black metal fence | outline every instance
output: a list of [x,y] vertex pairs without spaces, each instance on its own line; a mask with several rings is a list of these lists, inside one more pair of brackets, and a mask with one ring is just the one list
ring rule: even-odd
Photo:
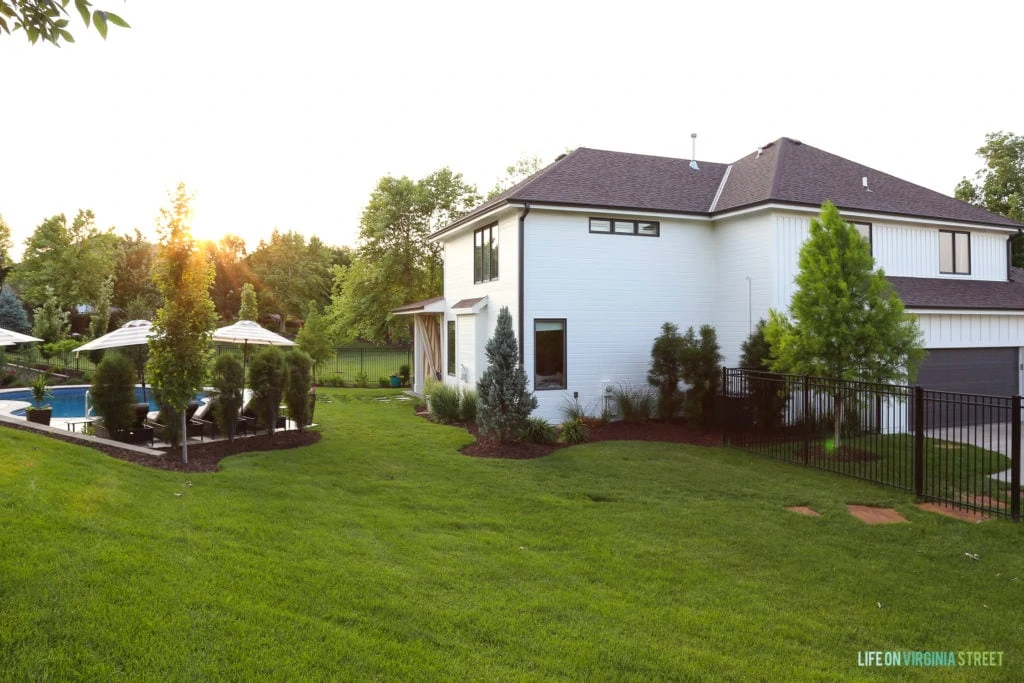
[[[338,347],[334,356],[316,368],[317,381],[348,386],[377,386],[383,380],[390,384],[390,376],[399,373],[403,366],[412,366],[412,350],[407,347]],[[5,354],[8,362],[28,366],[43,364],[49,366],[51,372],[66,374],[78,374],[94,371],[95,365],[90,361],[88,353],[75,354],[71,352],[60,353],[44,360],[34,345],[26,345],[17,352],[9,350]],[[240,346],[217,344],[217,351],[240,351]],[[250,346],[250,356],[254,349]]]
[[989,396],[926,390],[915,386],[879,384],[723,368],[721,416],[725,444],[776,458],[914,492],[918,498],[958,508],[1020,520],[1021,468],[1021,396]]

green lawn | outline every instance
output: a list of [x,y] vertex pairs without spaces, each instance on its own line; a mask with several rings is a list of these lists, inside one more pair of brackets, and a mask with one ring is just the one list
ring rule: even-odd
[[[653,443],[603,443],[580,446],[534,461],[480,460],[456,453],[470,439],[464,430],[427,423],[413,415],[411,403],[373,401],[394,391],[321,390],[336,402],[316,406],[325,437],[313,448],[230,457],[221,473],[185,475],[146,469],[88,450],[0,428],[0,679],[290,679],[657,680],[661,679],[818,680],[873,678],[1020,679],[1024,674],[1024,526],[1001,521],[969,524],[918,511],[904,493],[735,451]],[[858,652],[870,650],[1003,651],[1001,669],[858,668]],[[846,502],[893,505],[913,523],[869,528],[846,513]],[[808,504],[824,514],[812,520],[783,509]]]

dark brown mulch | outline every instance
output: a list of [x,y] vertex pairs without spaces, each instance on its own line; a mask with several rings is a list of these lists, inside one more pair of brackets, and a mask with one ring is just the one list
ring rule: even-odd
[[[287,449],[313,444],[320,440],[321,434],[315,431],[300,432],[293,430],[276,432],[272,435],[264,434],[237,438],[233,441],[190,442],[188,446],[188,464],[182,463],[180,448],[167,450],[163,457],[150,456],[121,448],[116,445],[96,442],[84,442],[69,435],[57,434],[47,434],[51,438],[92,448],[115,458],[158,469],[191,472],[219,472],[219,461],[228,456],[251,451],[263,451]],[[30,428],[4,422],[4,427],[34,431]]]
[[[588,442],[594,442],[614,440],[654,441],[691,444],[701,446],[722,446],[721,433],[699,430],[680,423],[649,422],[645,423],[629,423],[621,421],[602,424],[596,420],[588,423],[589,431]],[[513,444],[501,444],[480,435],[474,423],[466,428],[477,438],[477,442],[461,449],[461,453],[475,457],[513,459],[533,459],[545,456],[567,445],[562,443],[548,444],[519,443]]]

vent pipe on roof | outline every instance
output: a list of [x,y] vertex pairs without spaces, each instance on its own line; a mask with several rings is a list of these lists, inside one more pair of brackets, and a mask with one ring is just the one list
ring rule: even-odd
[[691,161],[689,165],[691,169],[695,170],[699,170],[699,168],[696,159],[696,140],[697,136],[696,132],[691,134],[692,144],[692,152]]
[[868,184],[868,180],[867,176],[863,176],[862,179],[862,185],[864,189],[868,192],[872,192]]

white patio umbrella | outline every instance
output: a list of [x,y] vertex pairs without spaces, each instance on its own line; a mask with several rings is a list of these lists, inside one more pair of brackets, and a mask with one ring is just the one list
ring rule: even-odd
[[248,320],[240,320],[234,324],[216,329],[212,338],[214,342],[225,343],[243,343],[243,371],[247,360],[247,347],[249,343],[264,345],[294,346],[295,342],[264,328],[254,321]]
[[[134,320],[126,323],[119,328],[95,339],[75,349],[76,354],[86,351],[114,348],[146,345],[149,339],[154,335],[151,322],[147,320]],[[146,400],[146,387],[144,369],[143,365],[141,381],[143,390],[143,399]]]
[[7,346],[21,343],[36,342],[44,341],[38,338],[13,331],[2,328],[0,328],[0,346]]

